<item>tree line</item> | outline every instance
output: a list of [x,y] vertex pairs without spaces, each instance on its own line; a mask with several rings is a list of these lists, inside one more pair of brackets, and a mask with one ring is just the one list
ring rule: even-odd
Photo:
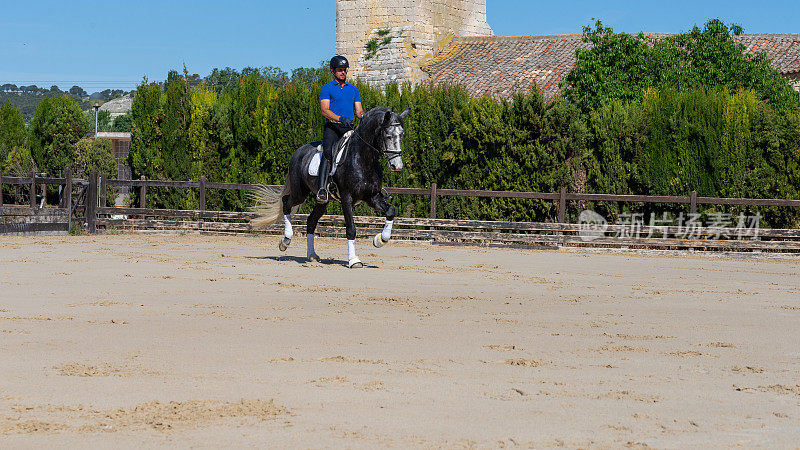
[[[28,93],[41,94],[67,94],[78,97],[84,97],[89,95],[81,86],[74,85],[66,91],[62,91],[57,85],[53,85],[49,88],[39,87],[34,84],[26,86],[22,85],[18,86],[14,84],[7,83],[0,86],[0,92]],[[106,101],[123,96],[126,92],[121,89],[106,89],[99,92],[104,100]]]

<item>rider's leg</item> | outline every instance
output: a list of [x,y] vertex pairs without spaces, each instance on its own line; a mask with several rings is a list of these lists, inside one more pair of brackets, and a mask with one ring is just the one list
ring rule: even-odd
[[328,203],[327,181],[330,170],[330,162],[332,158],[332,149],[340,137],[334,125],[326,122],[323,132],[323,151],[318,174],[318,190],[316,196],[317,203]]
[[316,196],[316,200],[318,204],[324,204],[329,201],[329,197],[327,189],[327,182],[330,170],[330,164],[328,159],[323,156],[321,159],[320,164],[318,175],[318,190]]

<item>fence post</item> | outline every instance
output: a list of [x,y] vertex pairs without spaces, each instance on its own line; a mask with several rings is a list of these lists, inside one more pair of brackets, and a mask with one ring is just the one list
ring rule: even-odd
[[63,193],[62,198],[64,198],[64,204],[67,210],[67,232],[69,232],[71,228],[72,208],[72,172],[70,168],[67,168],[65,172],[65,187],[62,193]]
[[206,185],[205,187],[206,179],[204,176],[199,176],[199,209],[198,226],[198,230],[202,231],[203,227],[203,220],[206,207]]
[[[146,208],[146,193],[147,189],[146,185],[142,184],[140,188],[140,208]],[[140,178],[141,181],[145,181],[147,179],[146,178],[143,174]]]
[[559,197],[558,210],[558,222],[563,224],[565,220],[566,200],[566,186],[562,185],[560,189]]
[[65,205],[66,173],[67,168],[60,172],[60,177],[62,180],[62,182],[58,184],[58,208],[63,209]]
[[199,179],[199,208],[201,213],[205,211],[206,207],[206,177],[202,175]]
[[99,177],[100,182],[99,193],[99,206],[104,208],[107,204],[107,174],[100,174]]
[[697,210],[697,193],[695,190],[691,191],[690,204],[690,213],[692,214],[696,214]]
[[31,175],[31,182],[29,192],[30,200],[30,204],[31,208],[36,208],[37,204],[36,199],[36,185],[35,178],[36,174],[35,170],[32,170]]
[[437,185],[436,181],[431,183],[430,202],[430,219],[436,219],[437,209]]
[[96,210],[98,202],[98,172],[93,170],[89,175],[89,182],[86,200],[86,212],[88,232],[92,234],[96,233],[96,221],[97,217]]
[[[43,183],[39,186],[42,196],[42,202],[38,204],[41,205],[46,205],[47,197],[46,199],[47,193],[47,184]],[[47,177],[47,174],[44,174],[45,177]]]

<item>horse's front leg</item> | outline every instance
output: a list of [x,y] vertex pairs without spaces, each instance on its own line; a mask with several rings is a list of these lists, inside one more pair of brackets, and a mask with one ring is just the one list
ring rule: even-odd
[[315,230],[321,216],[325,213],[328,203],[316,204],[308,218],[307,223],[307,256],[310,261],[315,262],[320,262],[320,257],[315,253],[314,246]]
[[386,244],[391,239],[392,227],[395,216],[395,209],[388,201],[385,195],[381,191],[371,200],[371,206],[385,215],[386,219],[384,227],[381,233],[374,236],[373,241],[373,245],[378,248],[379,248]]
[[355,249],[355,245],[356,229],[353,216],[353,199],[349,196],[342,196],[341,202],[346,228],[346,235],[348,242],[348,268],[359,268],[363,267],[363,264],[357,256]]

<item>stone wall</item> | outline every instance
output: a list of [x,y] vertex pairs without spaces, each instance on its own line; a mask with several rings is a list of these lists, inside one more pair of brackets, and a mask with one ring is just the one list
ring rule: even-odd
[[[409,81],[419,81],[425,76],[418,67],[447,42],[450,36],[490,36],[493,32],[486,22],[486,0],[336,0],[336,53],[345,56],[351,61],[352,74],[365,79],[380,77],[371,81],[380,83],[400,76]],[[378,52],[369,52],[364,48],[371,39],[381,44]],[[383,70],[385,75],[378,75]]]
[[362,49],[358,57],[359,63],[352,72],[353,76],[375,85],[384,86],[392,81],[400,83],[407,82],[415,83],[424,80],[426,76],[415,61],[414,48],[410,45],[411,25],[372,30],[368,40],[375,40],[375,50]]

